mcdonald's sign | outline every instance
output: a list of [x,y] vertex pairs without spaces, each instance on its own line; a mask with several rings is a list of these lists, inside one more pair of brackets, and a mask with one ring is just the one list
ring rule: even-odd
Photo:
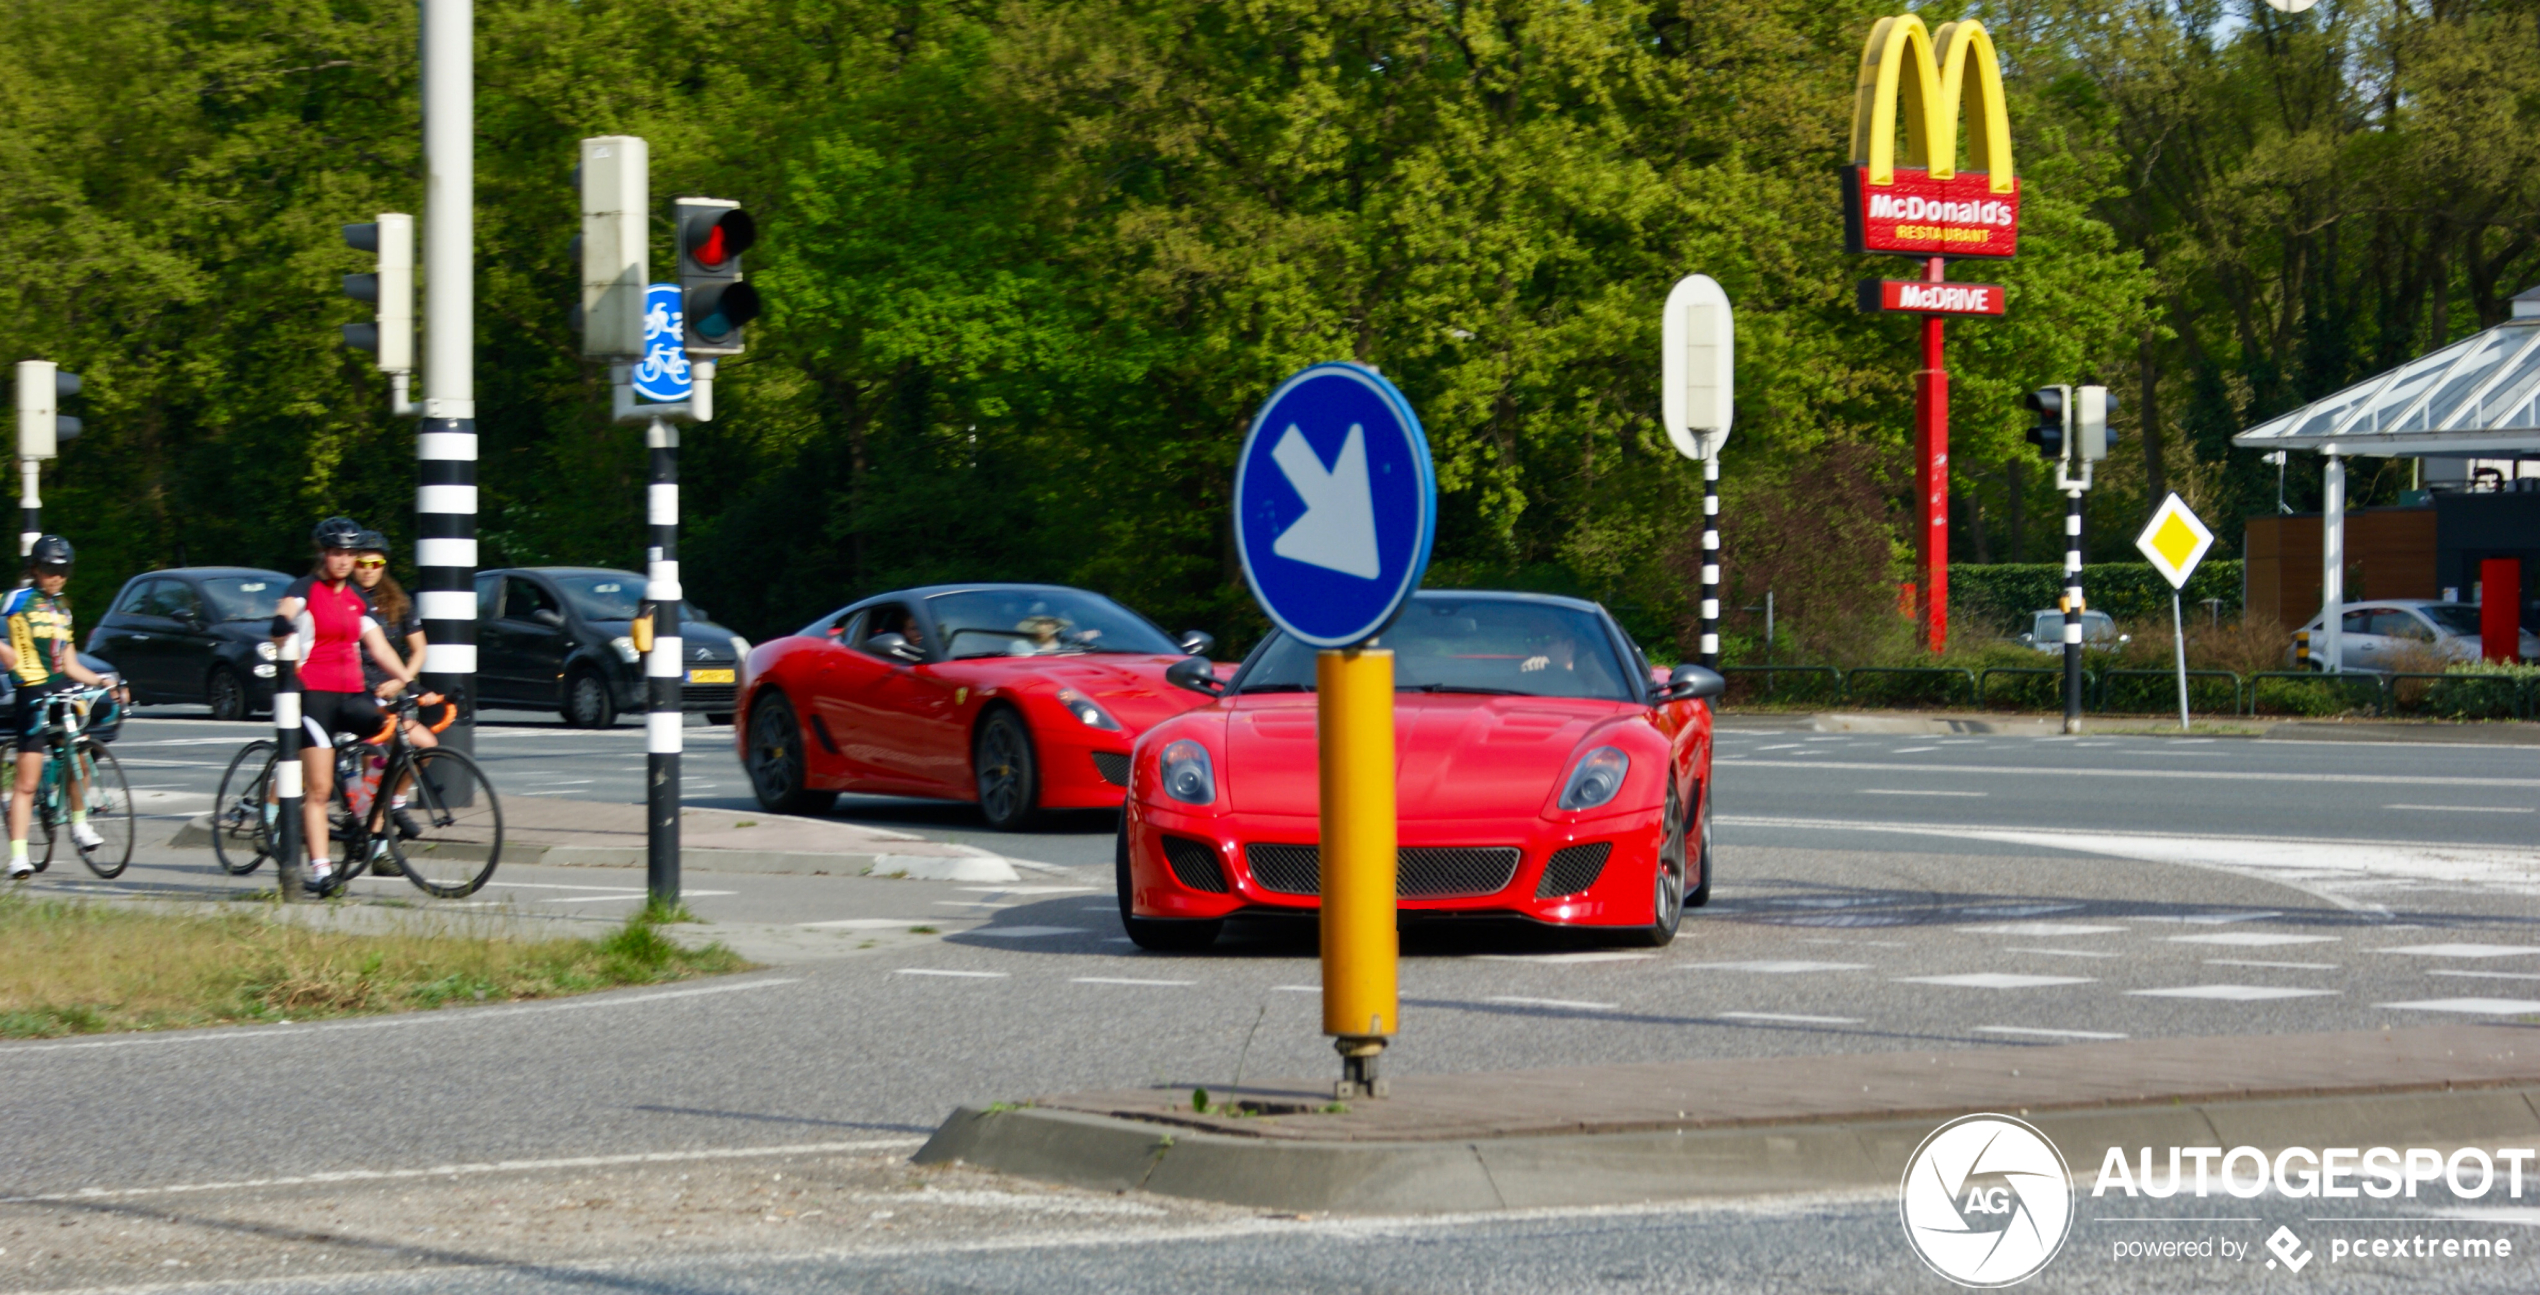
[[[1982,25],[1973,20],[1944,23],[1934,33],[1914,14],[1879,19],[1866,43],[1859,66],[1851,154],[1842,186],[1849,251],[1956,257],[2010,257],[2016,252],[2019,200],[1998,57]],[[1965,88],[1971,75],[1978,95],[1969,119],[1969,162],[1983,169],[1958,170],[1958,128]],[[1899,106],[1904,123],[1901,157],[1898,136]]]

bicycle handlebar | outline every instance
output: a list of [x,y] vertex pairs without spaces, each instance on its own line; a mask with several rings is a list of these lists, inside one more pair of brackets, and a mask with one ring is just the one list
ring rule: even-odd
[[386,741],[394,731],[397,724],[423,707],[437,705],[443,709],[443,717],[437,722],[426,726],[428,731],[437,734],[445,730],[455,721],[457,709],[454,703],[437,693],[427,693],[416,696],[394,698],[387,701],[388,715],[379,731],[363,743],[373,745]]

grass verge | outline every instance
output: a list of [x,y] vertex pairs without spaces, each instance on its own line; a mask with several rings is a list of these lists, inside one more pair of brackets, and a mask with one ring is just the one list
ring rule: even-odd
[[269,919],[263,912],[235,908],[188,913],[0,894],[0,1038],[26,1038],[364,1015],[545,998],[745,970],[753,966],[719,943],[691,950],[663,935],[656,916],[641,912],[605,937],[524,941],[447,925],[385,933],[332,932]]

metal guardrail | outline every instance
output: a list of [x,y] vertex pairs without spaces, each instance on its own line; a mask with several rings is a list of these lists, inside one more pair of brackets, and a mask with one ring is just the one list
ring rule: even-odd
[[2378,674],[2359,671],[2333,673],[2321,671],[2256,671],[2245,677],[2247,692],[2243,713],[2252,716],[2257,714],[2260,701],[2265,692],[2264,683],[2270,680],[2284,681],[2287,687],[2277,690],[2280,694],[2298,686],[2308,685],[2329,691],[2342,691],[2350,698],[2360,691],[2369,695],[2362,704],[2369,705],[2374,716],[2388,715],[2388,683]]
[[[2090,708],[2103,712],[2113,709],[2109,697],[2111,682],[2120,679],[2159,680],[2163,686],[2160,705],[2146,709],[2166,711],[2176,698],[2177,669],[2111,669],[2099,675],[2096,704]],[[2244,680],[2236,672],[2224,670],[2188,670],[2185,675],[2191,681],[2202,679],[2228,680],[2230,687],[2230,700],[2224,713],[2235,715],[2243,713]]]
[[[2394,672],[2383,676],[2386,715],[2406,713],[2413,702],[2422,704],[2424,713],[2433,717],[2457,719],[2533,718],[2535,700],[2530,682],[2510,675],[2419,672]],[[2424,686],[2411,690],[2407,685],[2412,681],[2422,681]]]
[[[1971,706],[1975,703],[1978,692],[1978,681],[1974,672],[1965,668],[1942,667],[1857,667],[1844,673],[1843,690],[1847,704],[1854,699],[1855,683],[1864,676],[1940,677],[1952,680],[1964,680],[1966,699]],[[1944,688],[1944,694],[1951,689]]]
[[1840,700],[1848,696],[1844,672],[1832,666],[1776,665],[1722,666],[1721,672],[1725,678],[1743,674],[1764,676],[1765,692],[1769,695],[1776,691],[1775,682],[1779,676],[1794,675],[1813,678],[1822,677],[1831,681],[1830,695]]

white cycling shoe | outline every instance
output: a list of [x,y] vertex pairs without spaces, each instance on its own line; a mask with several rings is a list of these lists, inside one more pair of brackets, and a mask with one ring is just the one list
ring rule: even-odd
[[12,859],[8,865],[7,874],[9,881],[23,881],[34,875],[35,870],[31,862],[24,859]]
[[71,839],[82,850],[93,850],[105,844],[105,839],[87,822],[72,824],[70,828]]

